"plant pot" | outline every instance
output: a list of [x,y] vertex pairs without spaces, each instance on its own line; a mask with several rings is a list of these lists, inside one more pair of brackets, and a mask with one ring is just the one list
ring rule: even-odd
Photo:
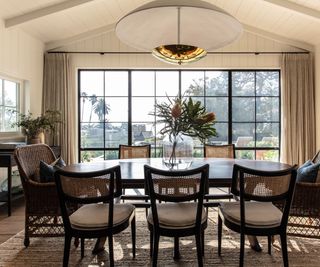
[[163,163],[170,169],[185,169],[189,168],[192,162],[193,158],[193,139],[187,135],[178,134],[177,136],[173,136],[170,141],[169,136],[165,137],[163,141]]
[[29,144],[37,144],[41,143],[41,142],[40,138],[36,137],[37,138],[27,137],[26,138],[26,143]]

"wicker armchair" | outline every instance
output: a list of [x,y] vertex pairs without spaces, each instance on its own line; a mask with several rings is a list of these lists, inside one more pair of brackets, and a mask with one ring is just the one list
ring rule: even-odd
[[[316,183],[312,183],[298,182],[296,184],[295,191],[289,217],[288,226],[287,230],[289,235],[299,236],[303,237],[320,238],[320,171],[318,171],[318,175]],[[312,159],[313,163],[316,163],[320,161],[320,151]]]
[[47,163],[52,163],[56,158],[50,147],[44,144],[38,144],[36,145],[31,145],[20,147],[15,150],[14,155],[19,171],[23,187],[26,205],[25,210],[25,234],[24,245],[28,248],[30,242],[29,237],[50,237],[63,236],[64,232],[62,219],[60,215],[59,203],[56,186],[54,182],[44,183],[35,182],[35,178],[39,170],[40,159],[41,160]]

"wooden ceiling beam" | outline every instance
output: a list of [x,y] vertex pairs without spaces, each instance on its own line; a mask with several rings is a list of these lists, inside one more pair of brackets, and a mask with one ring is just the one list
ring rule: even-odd
[[6,19],[5,22],[5,27],[7,28],[19,25],[33,20],[39,18],[68,9],[82,5],[89,2],[94,1],[95,0],[69,0],[67,1],[66,1],[49,6],[32,11],[21,15]]
[[270,3],[274,5],[279,6],[288,10],[293,11],[300,14],[310,17],[314,19],[320,20],[320,12],[317,10],[301,5],[295,3],[290,1],[284,0],[262,0],[269,3]]

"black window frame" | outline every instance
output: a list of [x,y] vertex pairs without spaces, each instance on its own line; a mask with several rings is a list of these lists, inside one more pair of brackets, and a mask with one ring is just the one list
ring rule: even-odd
[[[169,71],[178,72],[179,82],[179,96],[181,96],[182,85],[181,84],[181,73],[190,71],[191,72],[202,71],[206,77],[205,72],[215,71],[228,72],[228,96],[206,96],[205,82],[204,85],[204,93],[202,97],[206,100],[206,97],[216,97],[214,98],[224,97],[228,97],[228,121],[221,121],[221,123],[228,123],[228,144],[232,144],[232,126],[234,122],[232,120],[232,98],[234,97],[232,93],[232,72],[254,72],[254,86],[255,96],[234,96],[237,97],[250,97],[255,99],[254,103],[255,107],[255,118],[254,122],[242,122],[245,123],[254,123],[256,129],[258,123],[279,123],[279,147],[258,147],[256,143],[257,133],[255,130],[254,143],[256,144],[252,147],[235,147],[236,151],[246,150],[254,152],[254,159],[256,159],[256,151],[265,150],[278,150],[278,160],[280,159],[281,147],[281,73],[280,69],[84,69],[80,68],[77,73],[78,89],[78,161],[81,162],[81,151],[104,151],[104,159],[106,159],[105,151],[118,151],[118,148],[114,147],[106,147],[105,140],[105,132],[104,135],[104,147],[84,148],[81,147],[81,106],[80,102],[81,98],[81,92],[80,75],[82,71],[102,71],[104,79],[103,83],[105,89],[105,72],[110,71],[119,71],[128,72],[128,139],[128,145],[132,145],[132,128],[133,124],[132,119],[132,101],[134,96],[132,94],[132,72],[139,71],[153,71],[156,76],[156,72]],[[275,96],[267,95],[257,96],[256,91],[256,76],[257,72],[278,72],[279,78],[279,95]],[[271,97],[279,99],[279,112],[278,121],[265,122],[263,121],[259,122],[256,117],[257,113],[257,97]],[[141,97],[152,97],[156,100],[158,96],[155,94],[152,96],[138,96]],[[234,123],[241,123],[240,120]],[[156,139],[153,144],[156,145]],[[104,97],[107,97],[104,92]],[[101,122],[105,124],[107,122]]]

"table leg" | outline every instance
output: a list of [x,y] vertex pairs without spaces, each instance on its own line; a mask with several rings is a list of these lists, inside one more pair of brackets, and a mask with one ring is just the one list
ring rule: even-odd
[[7,191],[8,195],[7,201],[8,208],[8,216],[11,216],[11,203],[12,197],[11,193],[12,181],[12,170],[11,163],[9,167],[8,165],[8,173],[7,177],[8,189],[7,188],[8,192]]

